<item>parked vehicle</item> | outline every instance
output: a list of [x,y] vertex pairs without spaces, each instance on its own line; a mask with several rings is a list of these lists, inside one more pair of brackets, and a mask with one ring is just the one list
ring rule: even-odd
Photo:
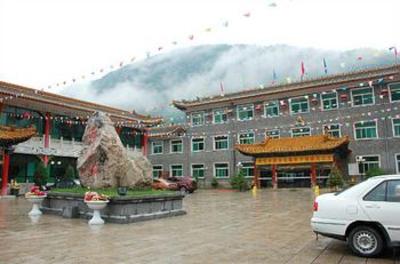
[[330,237],[347,241],[348,245],[355,254],[365,257],[372,257],[380,254],[385,247],[396,247],[400,246],[400,175],[389,175],[373,177],[349,188],[341,192],[325,194],[319,196],[315,199],[313,207],[314,211],[311,221],[312,228],[315,233]]
[[153,179],[152,188],[156,190],[171,190],[175,191],[179,190],[178,185],[178,184],[167,180],[162,178],[157,178],[159,179]]
[[178,185],[178,189],[182,192],[189,193],[193,193],[197,188],[197,181],[195,180],[191,177],[187,176],[182,176],[184,177],[169,177],[168,180],[177,184]]

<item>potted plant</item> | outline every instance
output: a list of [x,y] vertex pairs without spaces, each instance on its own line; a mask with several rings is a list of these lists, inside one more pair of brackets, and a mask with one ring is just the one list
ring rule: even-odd
[[233,189],[235,189],[241,191],[245,191],[249,189],[248,183],[247,182],[244,176],[243,170],[241,169],[240,169],[238,174],[231,179],[230,183]]
[[219,185],[219,184],[218,180],[214,177],[213,179],[212,177],[211,185],[213,188],[217,188]]
[[43,162],[39,162],[34,174],[34,180],[35,186],[40,187],[38,188],[44,190],[48,180],[49,174],[48,168],[46,168]]
[[12,181],[11,179],[10,186],[10,194],[13,195],[18,196],[19,194],[20,186],[14,178]]
[[47,196],[45,192],[41,191],[39,186],[36,185],[31,188],[30,192],[28,192],[25,194],[25,198],[33,204],[33,206],[31,210],[28,214],[31,216],[37,216],[42,214],[42,213],[39,208],[42,202],[46,197]]
[[341,172],[339,168],[337,166],[333,166],[329,175],[329,177],[327,183],[329,187],[335,191],[339,190],[338,189],[343,187],[344,183],[343,177]]
[[89,221],[88,223],[92,225],[99,225],[104,224],[104,220],[102,219],[100,214],[100,210],[102,210],[106,207],[109,200],[107,196],[102,194],[98,194],[97,192],[93,192],[89,191],[85,193],[84,197],[84,201],[87,205],[89,208],[93,210],[93,216]]

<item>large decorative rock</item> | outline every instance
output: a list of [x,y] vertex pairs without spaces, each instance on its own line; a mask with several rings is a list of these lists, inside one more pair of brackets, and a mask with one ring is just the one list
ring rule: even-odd
[[151,185],[151,180],[152,168],[151,164],[148,160],[141,152],[136,151],[130,159],[117,133],[110,118],[105,114],[101,112],[97,112],[89,119],[83,137],[83,149],[78,158],[77,165],[80,177],[81,184],[87,187],[98,188],[124,186],[128,187],[143,186]]

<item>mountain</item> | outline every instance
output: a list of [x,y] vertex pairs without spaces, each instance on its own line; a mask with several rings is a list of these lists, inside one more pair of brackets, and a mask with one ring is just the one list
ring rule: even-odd
[[300,78],[300,62],[304,62],[306,73],[305,78],[312,78],[324,75],[323,58],[325,58],[329,74],[344,72],[393,63],[393,56],[389,51],[366,48],[343,51],[335,50],[324,50],[312,48],[303,48],[284,45],[265,46],[245,45],[206,45],[187,48],[153,56],[141,61],[124,66],[90,83],[68,88],[61,92],[66,95],[76,97],[146,114],[159,115],[170,118],[175,122],[184,121],[182,113],[172,108],[170,104],[173,99],[191,99],[220,93],[220,83],[222,82],[226,93],[232,92],[261,85],[268,86],[272,82],[274,70],[277,77],[276,83],[285,82],[289,76],[293,82]]

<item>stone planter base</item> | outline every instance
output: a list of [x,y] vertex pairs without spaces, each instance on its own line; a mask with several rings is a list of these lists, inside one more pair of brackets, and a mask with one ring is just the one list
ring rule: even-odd
[[[183,208],[183,195],[179,194],[169,194],[167,195],[152,197],[151,196],[138,198],[124,197],[111,198],[105,209],[101,211],[101,218],[107,223],[113,223],[124,224],[161,218],[186,214],[186,212]],[[41,209],[44,214],[53,214],[65,217],[66,218],[77,218],[90,219],[93,215],[93,211],[87,207],[83,199],[83,195],[67,193],[48,193],[47,198],[43,201]]]

